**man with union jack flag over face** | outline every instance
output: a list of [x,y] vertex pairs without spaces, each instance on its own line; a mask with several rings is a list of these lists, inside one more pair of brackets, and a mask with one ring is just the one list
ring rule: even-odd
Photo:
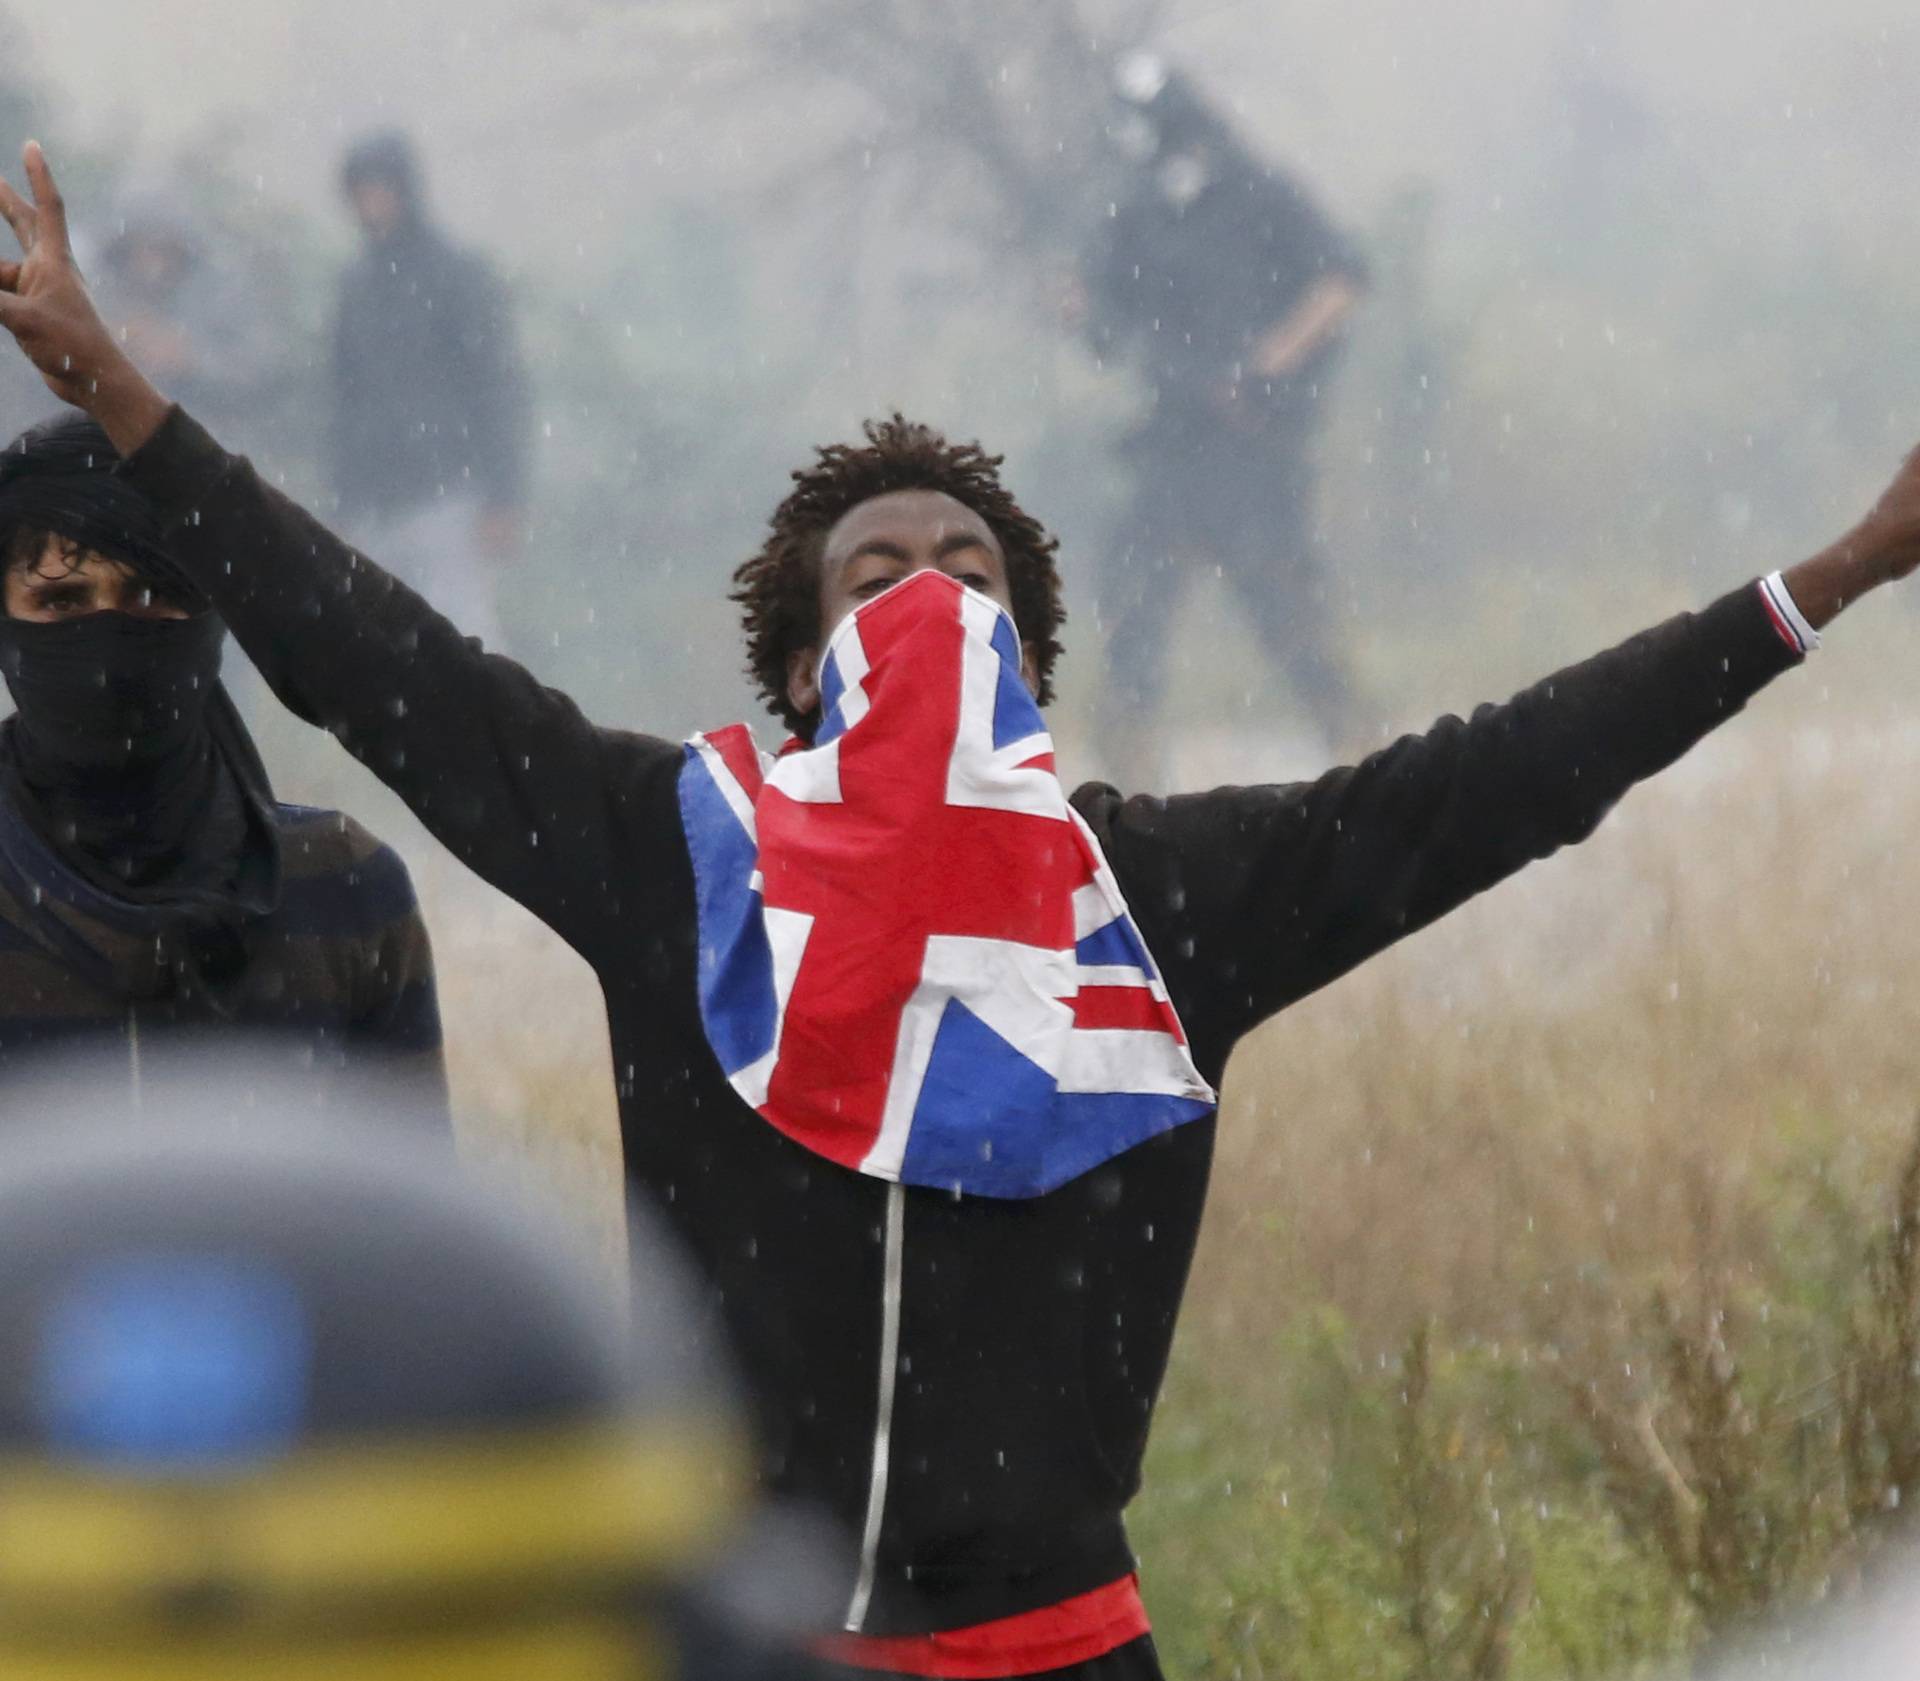
[[1858,525],[1821,553],[1487,706],[1308,782],[1164,798],[1060,784],[1042,719],[1063,622],[1051,540],[1000,483],[997,459],[895,417],[802,469],[736,584],[754,680],[792,738],[773,753],[736,725],[677,741],[592,725],[568,699],[479,645],[272,487],[155,390],[101,326],[71,260],[60,203],[38,149],[28,149],[33,202],[0,188],[25,257],[0,267],[0,317],[58,395],[93,411],[168,524],[172,552],[290,707],[336,733],[481,875],[543,917],[593,965],[606,994],[628,1175],[697,1258],[719,1301],[755,1402],[765,1484],[833,1512],[852,1536],[828,1657],[852,1670],[966,1680],[1066,1672],[1150,1681],[1158,1671],[1124,1527],[1204,1205],[1214,1139],[1213,1089],[1238,1038],[1279,1011],[1534,860],[1584,838],[1631,785],[1668,765],[1806,654],[1845,604],[1920,565],[1920,454]]

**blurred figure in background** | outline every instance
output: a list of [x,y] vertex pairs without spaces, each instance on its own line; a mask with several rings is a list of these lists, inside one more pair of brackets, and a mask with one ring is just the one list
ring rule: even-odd
[[530,448],[529,399],[505,292],[481,258],[455,247],[428,216],[417,156],[407,137],[391,131],[364,138],[346,154],[341,185],[364,238],[361,256],[341,277],[333,335],[330,454],[341,518],[363,546],[394,559],[403,576],[492,647],[503,645],[498,576],[523,545]]
[[1149,388],[1149,412],[1123,446],[1133,482],[1121,532],[1108,551],[1096,589],[1109,640],[1104,725],[1113,762],[1138,771],[1163,693],[1170,622],[1192,576],[1213,569],[1228,584],[1254,638],[1333,745],[1347,724],[1348,679],[1325,612],[1325,579],[1313,550],[1312,451],[1341,339],[1366,283],[1365,264],[1296,182],[1257,159],[1188,81],[1151,54],[1124,58],[1115,77],[1120,111],[1112,135],[1125,163],[1120,194],[1087,252],[1075,301],[1097,348],[1138,368]]
[[241,1028],[287,1034],[305,1062],[375,1061],[407,1076],[447,1125],[440,1028],[430,942],[401,859],[343,814],[278,804],[248,731],[219,678],[225,624],[171,563],[157,512],[116,470],[120,459],[97,425],[77,415],[28,430],[0,454],[0,551],[4,588],[0,667],[17,712],[0,726],[0,1066],[51,1044],[116,1037],[137,1079],[142,1040],[164,1030]]
[[272,330],[259,304],[239,275],[211,260],[186,200],[166,190],[152,189],[129,195],[122,205],[115,231],[100,250],[98,268],[102,314],[131,352],[167,369],[174,388],[192,391],[208,411],[219,414],[236,435],[247,437],[256,450],[278,373]]
[[766,1534],[748,1521],[745,1444],[727,1386],[681,1276],[649,1231],[639,1228],[631,1307],[545,1224],[454,1170],[445,1154],[404,1147],[374,1088],[360,1102],[359,1126],[307,1126],[308,1094],[244,1068],[165,1072],[134,1127],[112,1088],[69,1082],[42,1130],[12,1138],[0,1161],[0,1440],[7,1494],[0,1516],[0,1674],[78,1681],[293,1676],[319,1681],[442,1677],[481,1681],[688,1681],[785,1673],[770,1644],[752,1645],[716,1583],[731,1551]]

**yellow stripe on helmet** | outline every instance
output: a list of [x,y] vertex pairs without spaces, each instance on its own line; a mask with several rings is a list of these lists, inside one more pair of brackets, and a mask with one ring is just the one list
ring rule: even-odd
[[611,1621],[584,1621],[473,1633],[443,1632],[403,1637],[306,1640],[297,1647],[246,1639],[209,1637],[89,1648],[0,1645],[0,1661],[8,1681],[657,1681],[666,1673],[649,1641],[636,1630]]
[[109,1468],[40,1461],[0,1462],[0,1629],[62,1616],[163,1618],[166,1603],[216,1592],[269,1607],[312,1597],[336,1604],[364,1595],[383,1599],[503,1586],[518,1580],[629,1580],[682,1575],[721,1540],[744,1501],[746,1455],[735,1432],[709,1421],[680,1418],[637,1424],[306,1449],[252,1469],[198,1476],[116,1473]]

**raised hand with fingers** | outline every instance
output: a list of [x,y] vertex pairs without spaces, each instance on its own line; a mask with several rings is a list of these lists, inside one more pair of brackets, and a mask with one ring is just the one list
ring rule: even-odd
[[100,318],[73,257],[64,204],[40,146],[29,141],[22,158],[33,200],[25,200],[11,184],[0,178],[0,212],[21,244],[21,259],[0,263],[0,320],[56,396],[94,415],[123,455],[129,454],[157,430],[169,405],[132,363]]

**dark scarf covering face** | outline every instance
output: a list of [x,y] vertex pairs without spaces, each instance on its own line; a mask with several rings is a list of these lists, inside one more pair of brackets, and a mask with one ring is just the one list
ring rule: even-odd
[[[252,749],[217,684],[223,624],[209,612],[182,620],[143,619],[116,612],[101,612],[52,623],[0,620],[0,666],[18,712],[7,728],[1,772],[29,797],[24,809],[67,862],[102,891],[138,903],[184,903],[226,896],[238,884],[249,819],[240,776]],[[240,767],[230,749],[245,743]]]
[[[0,615],[0,669],[18,711],[0,729],[0,788],[66,866],[110,899],[151,911],[160,933],[184,935],[196,970],[213,980],[245,961],[239,928],[277,903],[279,864],[267,778],[247,731],[218,680],[223,623],[205,608],[185,619],[147,619],[109,610],[42,624]],[[180,594],[181,579],[164,553],[150,507],[110,471],[112,450],[77,421],[30,432],[0,459],[0,534],[21,527],[48,531],[135,567],[140,576]],[[74,460],[75,435],[89,450]]]

